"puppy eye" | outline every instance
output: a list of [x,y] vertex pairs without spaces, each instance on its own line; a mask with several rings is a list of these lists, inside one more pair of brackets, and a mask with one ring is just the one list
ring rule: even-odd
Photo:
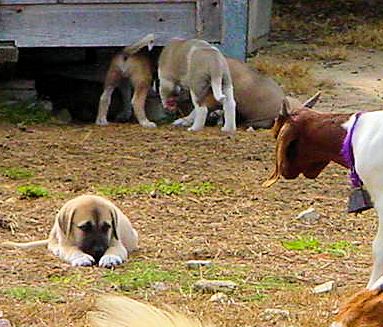
[[101,228],[102,232],[107,232],[110,228],[111,227],[108,223],[104,223],[106,224],[103,224]]
[[80,229],[84,232],[88,232],[91,231],[92,227],[93,226],[89,223],[87,223],[85,224],[77,227]]

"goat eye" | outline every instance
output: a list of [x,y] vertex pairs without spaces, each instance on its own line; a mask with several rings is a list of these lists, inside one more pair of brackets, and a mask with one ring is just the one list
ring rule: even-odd
[[77,227],[84,232],[88,232],[91,231],[92,227],[93,226],[89,223],[87,223],[85,224]]

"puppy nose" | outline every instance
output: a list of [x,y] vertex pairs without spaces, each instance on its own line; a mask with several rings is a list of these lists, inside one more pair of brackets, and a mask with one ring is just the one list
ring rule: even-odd
[[94,254],[95,258],[97,261],[102,257],[106,250],[104,247],[100,246],[96,246],[94,249]]

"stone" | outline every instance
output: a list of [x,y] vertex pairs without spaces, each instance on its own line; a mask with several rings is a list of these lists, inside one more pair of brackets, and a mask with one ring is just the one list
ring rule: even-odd
[[314,208],[310,208],[306,210],[305,210],[298,214],[297,219],[307,222],[315,222],[319,220],[320,216],[321,215],[317,212],[316,212]]
[[211,261],[205,260],[190,260],[186,262],[186,264],[187,268],[191,269],[195,269],[201,267],[211,267],[213,265]]
[[227,303],[228,301],[229,300],[227,295],[221,292],[219,292],[217,293],[212,295],[209,300],[210,302],[221,303]]
[[237,288],[237,284],[231,281],[211,280],[207,280],[203,279],[198,281],[194,284],[194,289],[199,290],[203,292],[209,293],[224,292],[228,293],[232,292]]
[[66,124],[70,123],[72,121],[72,117],[69,111],[69,110],[65,109],[61,109],[55,116],[57,120],[61,123]]
[[335,281],[328,281],[313,288],[313,292],[314,294],[318,294],[330,292],[335,288]]
[[169,288],[165,283],[161,282],[155,282],[151,284],[151,288],[154,289],[154,290],[159,292],[168,290]]
[[0,319],[0,327],[11,327],[11,324],[9,320],[5,319]]
[[39,102],[40,106],[41,104],[42,109],[50,113],[54,112],[53,111],[53,105],[51,101],[47,100],[42,100],[40,101]]
[[290,316],[290,312],[287,310],[280,309],[274,308],[269,308],[267,309],[266,309],[262,312],[261,317],[262,320],[267,321],[278,319],[288,319]]

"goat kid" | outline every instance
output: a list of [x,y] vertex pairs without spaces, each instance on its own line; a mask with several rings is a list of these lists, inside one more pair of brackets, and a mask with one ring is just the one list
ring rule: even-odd
[[[294,179],[301,173],[308,178],[316,178],[329,162],[333,161],[349,169],[347,162],[341,152],[342,147],[347,131],[354,123],[356,115],[339,113],[321,113],[310,109],[312,104],[306,102],[303,108],[291,112],[288,101],[284,99],[281,112],[272,130],[277,141],[276,148],[276,163],[274,171],[263,185],[267,187],[272,185],[282,176],[288,179]],[[374,112],[366,112],[359,118],[351,141],[354,154],[356,171],[370,195],[379,218],[379,225],[377,234],[373,243],[373,252],[374,262],[371,276],[367,287],[371,288],[383,272],[383,154],[378,150],[383,149],[383,110]]]

